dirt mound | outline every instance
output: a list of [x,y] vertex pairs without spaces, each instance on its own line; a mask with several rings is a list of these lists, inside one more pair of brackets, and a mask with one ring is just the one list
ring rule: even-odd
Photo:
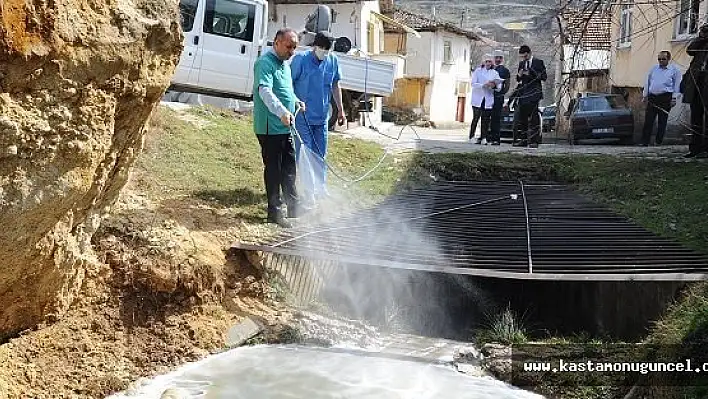
[[[164,373],[177,366],[225,349],[225,332],[246,315],[255,316],[268,327],[277,329],[290,319],[290,312],[276,301],[276,292],[246,260],[230,255],[227,249],[235,238],[228,218],[215,221],[203,204],[204,213],[192,212],[191,206],[167,207],[133,191],[126,191],[112,214],[94,236],[93,241],[100,266],[88,273],[77,295],[78,299],[60,320],[27,332],[0,348],[0,398],[101,398],[126,388],[138,378]],[[203,230],[194,229],[195,225],[211,227]]]

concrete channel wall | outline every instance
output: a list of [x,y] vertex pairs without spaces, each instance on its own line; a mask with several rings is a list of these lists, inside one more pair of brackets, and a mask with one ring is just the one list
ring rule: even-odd
[[608,337],[627,340],[641,339],[678,296],[686,283],[622,281],[617,282],[520,280],[476,277],[367,266],[341,264],[333,262],[309,261],[300,257],[269,254],[264,257],[264,267],[281,274],[298,306],[306,306],[314,302],[326,303],[333,309],[348,317],[366,320],[375,325],[405,327],[406,332],[451,339],[471,339],[474,329],[488,326],[490,316],[509,308],[522,318],[523,323],[531,333],[538,336],[585,334],[595,337]]

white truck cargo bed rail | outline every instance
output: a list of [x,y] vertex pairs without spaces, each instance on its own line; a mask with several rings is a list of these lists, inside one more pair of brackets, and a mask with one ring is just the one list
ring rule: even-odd
[[[331,52],[338,58],[342,75],[339,86],[343,89],[364,93],[374,96],[390,96],[394,90],[394,84],[397,72],[397,65],[393,63],[374,59],[366,55],[361,55],[347,54],[339,52]],[[309,51],[311,47],[298,47],[296,52]],[[271,42],[265,50],[272,51]]]
[[373,59],[366,57],[362,57],[340,53],[334,53],[338,57],[342,76],[340,83],[341,88],[371,95],[386,96],[391,95],[394,89],[394,82],[396,74],[396,65],[392,63]]

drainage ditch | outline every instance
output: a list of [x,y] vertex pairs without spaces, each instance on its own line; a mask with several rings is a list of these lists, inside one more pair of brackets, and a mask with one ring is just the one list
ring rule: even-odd
[[491,315],[508,307],[521,316],[529,329],[540,334],[587,334],[618,339],[634,339],[645,335],[652,321],[658,319],[687,283],[706,279],[708,264],[706,257],[650,232],[561,185],[517,182],[444,182],[422,189],[391,197],[377,207],[337,218],[325,225],[287,231],[273,241],[258,245],[234,244],[235,249],[261,252],[263,266],[281,275],[300,305],[321,301],[346,316],[366,320],[377,326],[393,328],[416,334],[456,339],[469,339],[474,330],[484,326]]

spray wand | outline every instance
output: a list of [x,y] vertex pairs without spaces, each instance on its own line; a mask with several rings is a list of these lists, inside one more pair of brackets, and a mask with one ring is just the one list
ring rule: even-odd
[[[348,184],[356,184],[364,180],[377,170],[383,163],[389,154],[389,149],[385,149],[384,153],[378,161],[376,165],[358,178],[353,179],[349,179],[343,176],[333,168],[329,162],[322,156],[306,147],[300,134],[295,125],[295,119],[301,110],[298,108],[293,116],[291,120],[290,128],[300,143],[302,147],[306,148],[306,150],[315,155],[326,167],[333,175]],[[304,113],[303,114],[306,124],[310,126]],[[314,143],[315,147],[318,144]]]

